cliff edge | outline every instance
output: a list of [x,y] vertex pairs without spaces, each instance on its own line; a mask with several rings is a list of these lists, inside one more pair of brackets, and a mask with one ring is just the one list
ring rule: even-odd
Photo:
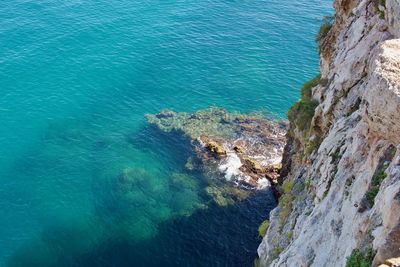
[[304,85],[301,99],[289,111],[290,128],[288,132],[281,176],[281,194],[278,207],[271,212],[268,231],[258,249],[260,266],[379,266],[397,266],[394,259],[400,256],[400,38],[400,0],[334,0],[335,17],[326,19],[318,37],[320,48],[320,76]]

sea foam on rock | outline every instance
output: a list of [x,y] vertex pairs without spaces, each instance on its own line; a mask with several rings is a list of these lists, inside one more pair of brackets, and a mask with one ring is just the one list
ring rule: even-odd
[[[213,107],[192,113],[178,113],[166,110],[154,115],[146,115],[148,122],[156,126],[163,131],[180,133],[190,139],[198,164],[194,164],[193,158],[188,159],[187,165],[192,170],[196,168],[204,173],[208,183],[214,186],[209,194],[215,199],[227,194],[227,188],[236,189],[231,191],[236,194],[241,190],[264,189],[267,184],[276,183],[279,172],[279,163],[281,159],[285,143],[286,123],[267,119],[260,115],[245,115],[238,113],[229,112],[223,109]],[[224,186],[223,192],[216,193],[216,184]],[[222,201],[218,199],[217,203],[229,203],[229,201]],[[268,183],[264,180],[271,181]]]
[[236,153],[228,153],[228,154],[224,160],[223,159],[218,169],[222,172],[225,173],[225,178],[229,181],[231,181],[236,175],[236,177],[240,175],[241,173],[240,169],[243,165],[239,157]]

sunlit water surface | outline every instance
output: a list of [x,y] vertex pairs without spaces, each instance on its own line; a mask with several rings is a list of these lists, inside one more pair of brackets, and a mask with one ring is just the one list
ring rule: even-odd
[[0,266],[251,266],[259,240],[257,229],[275,203],[269,191],[260,192],[235,205],[224,207],[216,206],[205,193],[201,173],[188,173],[184,166],[192,151],[183,137],[163,134],[146,124],[144,114],[170,108],[179,111],[192,111],[214,105],[241,112],[260,112],[284,119],[286,111],[297,98],[301,84],[316,74],[318,69],[317,49],[313,40],[322,16],[331,12],[329,0],[179,1],[82,0],[1,0],[0,9]]

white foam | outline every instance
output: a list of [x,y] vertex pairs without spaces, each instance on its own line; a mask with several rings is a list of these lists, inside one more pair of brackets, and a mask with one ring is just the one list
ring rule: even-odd
[[258,179],[257,184],[258,184],[257,188],[260,189],[264,189],[271,186],[271,185],[270,181],[266,178],[260,178],[262,179]]
[[238,176],[240,176],[241,173],[240,168],[242,165],[240,158],[234,153],[228,153],[226,158],[222,161],[218,169],[222,172],[225,173],[225,178],[229,181],[231,181],[233,177]]

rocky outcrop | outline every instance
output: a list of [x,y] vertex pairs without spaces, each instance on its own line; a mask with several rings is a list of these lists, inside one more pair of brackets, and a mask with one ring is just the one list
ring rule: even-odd
[[297,113],[292,114],[283,160],[282,179],[282,194],[278,207],[271,212],[269,229],[258,250],[260,266],[346,266],[360,266],[352,263],[362,261],[367,266],[389,265],[389,260],[400,256],[400,41],[400,2],[396,0],[334,0],[334,6],[336,11],[335,22],[321,41],[321,75],[317,85],[313,84],[311,98],[319,103],[306,127],[299,128],[298,121],[305,109],[296,109]]
[[195,156],[188,159],[187,167],[191,171],[199,171],[204,173],[209,185],[206,189],[206,193],[214,199],[216,203],[224,206],[245,198],[249,194],[242,191],[250,191],[254,189],[262,189],[277,181],[283,149],[285,143],[286,123],[267,119],[259,115],[247,115],[231,112],[218,108],[210,108],[190,114],[182,112],[164,111],[154,115],[146,115],[149,123],[156,126],[164,132],[177,133],[185,136],[190,140]]

